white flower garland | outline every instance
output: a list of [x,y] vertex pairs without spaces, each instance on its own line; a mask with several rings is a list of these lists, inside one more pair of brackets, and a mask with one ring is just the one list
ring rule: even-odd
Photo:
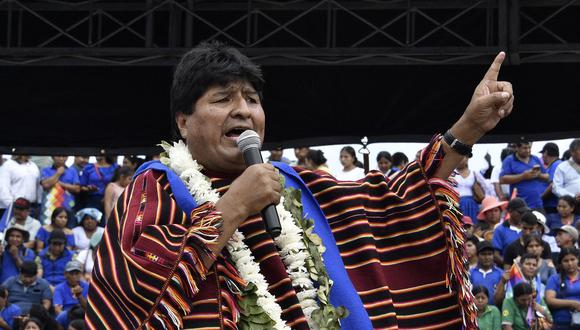
[[[295,220],[290,212],[284,208],[283,198],[280,203],[276,206],[280,219],[282,231],[275,241],[292,283],[293,287],[299,287],[303,290],[297,293],[299,301],[310,328],[317,329],[317,324],[312,321],[311,313],[319,308],[316,298],[317,292],[304,261],[310,256],[302,239],[302,230],[296,224]],[[249,248],[244,242],[244,235],[237,229],[226,246],[242,278],[247,282],[255,285],[258,298],[258,304],[275,323],[275,329],[290,329],[281,318],[282,309],[276,302],[274,296],[268,292],[268,283],[260,271],[259,265],[255,260]],[[210,180],[200,172],[202,168],[193,158],[183,140],[171,145],[167,143],[160,144],[167,153],[167,157],[162,157],[161,162],[175,171],[187,186],[190,192],[199,203],[211,202],[215,203],[219,200],[219,195],[216,190],[212,189]]]

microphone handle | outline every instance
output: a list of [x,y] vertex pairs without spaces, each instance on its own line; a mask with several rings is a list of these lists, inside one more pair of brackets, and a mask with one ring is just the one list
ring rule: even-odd
[[[270,204],[261,211],[261,215],[265,225],[267,232],[274,238],[278,236],[281,232],[281,227],[278,215],[274,204]],[[248,148],[243,154],[243,156],[246,166],[263,163],[263,160],[260,152],[258,148]]]

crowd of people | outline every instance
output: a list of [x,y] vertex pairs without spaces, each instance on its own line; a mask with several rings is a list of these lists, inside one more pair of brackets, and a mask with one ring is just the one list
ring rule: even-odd
[[[560,329],[573,329],[576,318],[580,318],[580,274],[578,245],[580,225],[580,140],[575,140],[561,159],[557,145],[549,143],[544,146],[541,158],[530,154],[531,143],[523,141],[510,145],[502,151],[502,165],[498,168],[491,166],[484,171],[469,170],[467,157],[457,168],[455,175],[464,225],[469,235],[465,244],[474,296],[479,313],[480,329],[529,329],[539,322],[553,323]],[[17,155],[0,165],[0,205],[2,241],[0,245],[0,329],[84,329],[83,318],[96,248],[103,234],[107,218],[125,187],[130,183],[135,170],[144,160],[136,157],[125,157],[122,167],[111,157],[96,157],[96,163],[88,163],[88,157],[76,156],[72,166],[66,167],[66,156],[52,156],[53,165],[40,170],[27,156]],[[340,151],[341,173],[330,173],[324,152],[306,147],[295,148],[296,160],[292,162],[283,156],[281,149],[272,150],[268,161],[280,161],[333,175],[341,180],[357,180],[365,174],[353,148],[345,147]],[[378,170],[388,177],[405,167],[409,161],[405,154],[382,151],[376,157]]]

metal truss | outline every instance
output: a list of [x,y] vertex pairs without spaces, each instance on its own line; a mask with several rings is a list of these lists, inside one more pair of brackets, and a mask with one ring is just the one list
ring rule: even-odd
[[501,50],[508,50],[511,64],[542,62],[580,61],[580,34],[574,33],[580,17],[580,0],[296,0],[197,1],[191,0],[149,0],[115,1],[0,0],[0,65],[173,65],[184,52],[204,40],[221,40],[239,48],[261,65],[347,65],[462,64],[487,63],[490,56]]

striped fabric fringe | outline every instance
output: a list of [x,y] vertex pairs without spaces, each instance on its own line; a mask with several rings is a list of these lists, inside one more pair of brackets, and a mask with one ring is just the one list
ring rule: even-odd
[[181,315],[187,315],[191,313],[191,305],[187,303],[199,292],[198,284],[205,280],[208,271],[204,263],[204,257],[209,258],[215,261],[216,257],[208,247],[215,244],[219,236],[219,229],[222,224],[222,215],[213,210],[213,203],[205,203],[191,213],[193,224],[188,231],[180,249],[180,257],[169,277],[171,280],[167,282],[160,295],[156,310],[152,316],[150,325],[154,328],[158,327],[156,320],[162,324],[163,314],[169,315],[170,320],[165,319],[168,324],[172,324],[179,329],[183,328],[183,321]]
[[[477,311],[471,289],[472,286],[469,278],[468,263],[465,252],[466,231],[461,220],[462,214],[458,206],[459,196],[457,192],[453,187],[455,183],[454,179],[444,180],[436,178],[430,178],[429,183],[438,204],[446,237],[447,250],[449,251],[448,268],[446,276],[446,284],[450,291],[457,291],[458,298],[458,302],[462,311],[464,329],[477,329]],[[445,156],[441,143],[441,137],[439,134],[431,141],[433,144],[431,149],[427,148],[423,150],[422,157],[427,157],[424,172],[427,177],[432,177],[438,168],[430,165],[441,162],[434,162],[435,159],[441,159]]]

